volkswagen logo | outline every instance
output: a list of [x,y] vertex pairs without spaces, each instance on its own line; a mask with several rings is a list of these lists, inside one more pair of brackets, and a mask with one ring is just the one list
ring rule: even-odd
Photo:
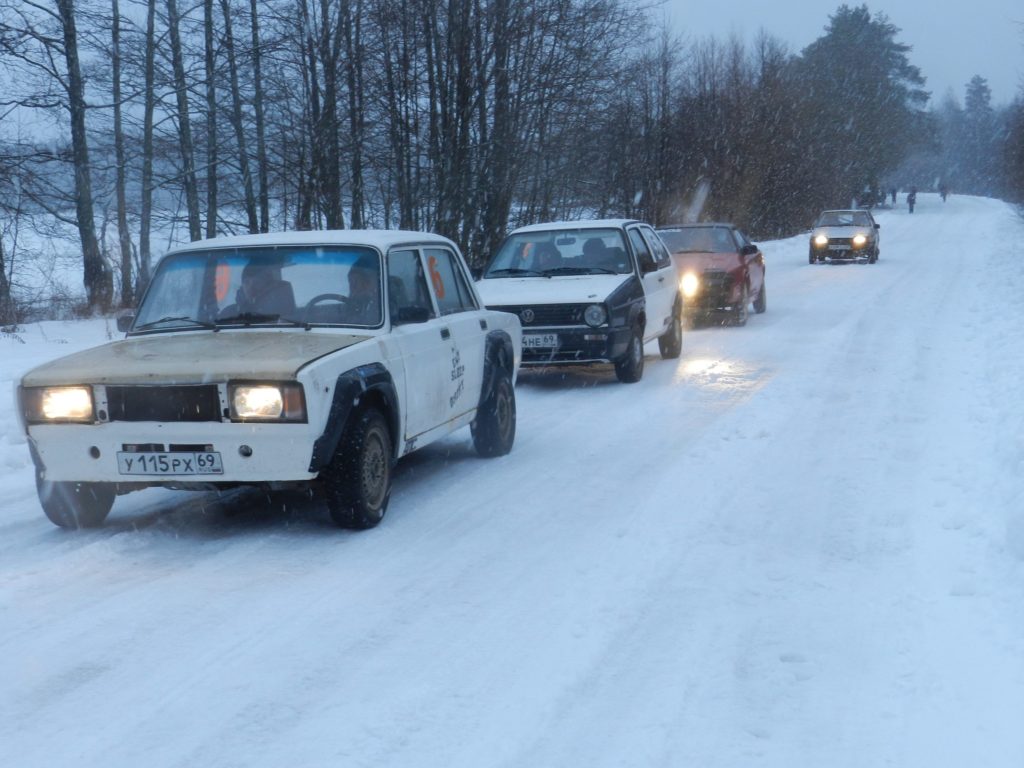
[[531,309],[526,309],[521,312],[520,316],[521,320],[525,323],[532,323],[535,318],[535,312]]

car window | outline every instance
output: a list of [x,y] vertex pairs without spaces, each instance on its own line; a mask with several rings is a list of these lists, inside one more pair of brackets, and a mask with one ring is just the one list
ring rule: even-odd
[[608,273],[627,274],[632,271],[621,229],[607,228],[553,228],[512,234],[504,241],[487,268],[484,278],[513,278],[527,276],[541,276],[545,277]]
[[417,251],[409,250],[391,251],[387,261],[389,309],[393,323],[399,317],[401,309],[427,309],[431,318],[436,316],[430,297],[426,276],[423,267],[423,263]]
[[476,305],[461,268],[452,252],[442,248],[430,248],[423,250],[427,261],[430,282],[440,313],[444,315],[477,309]]
[[659,269],[665,268],[671,266],[671,256],[667,248],[664,243],[653,229],[649,227],[643,227],[642,230],[651,252]]
[[227,324],[271,324],[309,322],[313,324],[377,327],[382,323],[380,254],[373,249],[357,246],[261,246],[215,249],[170,255],[162,261],[139,309],[134,328],[157,324],[152,330],[170,330],[190,322],[213,322]]
[[628,230],[628,236],[636,254],[637,258],[637,262],[640,267],[641,271],[644,271],[645,265],[654,265],[655,261],[649,249],[640,232],[639,228],[635,227]]

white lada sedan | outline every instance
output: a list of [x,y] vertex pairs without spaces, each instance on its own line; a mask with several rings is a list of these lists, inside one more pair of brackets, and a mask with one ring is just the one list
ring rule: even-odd
[[47,363],[25,374],[18,388],[19,406],[35,466],[39,499],[49,520],[62,527],[91,527],[103,523],[117,495],[152,486],[205,490],[254,485],[272,489],[310,485],[321,488],[331,517],[342,527],[369,528],[380,522],[388,505],[394,461],[460,427],[471,426],[476,451],[485,457],[507,454],[514,443],[516,420],[514,386],[521,355],[521,326],[516,316],[484,308],[456,245],[441,236],[399,231],[323,231],[245,236],[201,241],[169,253],[161,262],[135,315],[118,319],[126,338]]

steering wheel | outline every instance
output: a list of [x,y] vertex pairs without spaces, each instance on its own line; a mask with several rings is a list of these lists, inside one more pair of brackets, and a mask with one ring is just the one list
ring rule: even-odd
[[337,293],[324,293],[315,296],[308,301],[305,308],[307,312],[315,305],[327,301],[333,301],[341,303],[344,303],[348,301],[348,297]]

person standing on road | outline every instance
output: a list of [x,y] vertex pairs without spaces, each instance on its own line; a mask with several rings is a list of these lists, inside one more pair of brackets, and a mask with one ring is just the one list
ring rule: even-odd
[[910,191],[907,196],[907,201],[910,213],[913,214],[916,201],[916,187],[912,187]]
[[890,191],[891,198],[894,207],[897,201],[897,188],[893,186]]

